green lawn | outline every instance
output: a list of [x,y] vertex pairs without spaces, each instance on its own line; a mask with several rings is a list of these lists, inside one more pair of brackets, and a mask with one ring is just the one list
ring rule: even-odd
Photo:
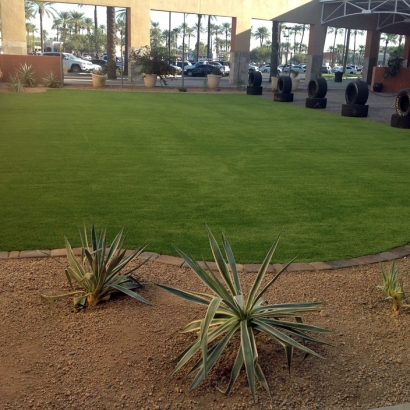
[[410,162],[410,132],[366,120],[350,118],[247,95],[225,95],[202,93],[131,93],[66,90],[50,90],[45,93],[25,94],[0,93],[1,146],[0,155],[0,203],[1,209],[0,250],[42,249],[63,247],[65,234],[74,245],[79,245],[77,226],[94,221],[98,227],[106,227],[111,238],[123,226],[130,232],[126,244],[130,248],[148,242],[150,251],[175,255],[172,244],[199,257],[211,258],[207,243],[205,224],[209,225],[215,234],[225,231],[240,262],[260,262],[280,230],[284,232],[274,261],[284,262],[298,254],[300,261],[331,260],[380,252],[409,242]]

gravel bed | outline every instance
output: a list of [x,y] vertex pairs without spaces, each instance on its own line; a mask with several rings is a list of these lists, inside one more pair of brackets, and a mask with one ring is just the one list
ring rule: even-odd
[[[259,385],[257,405],[253,405],[244,370],[229,397],[224,396],[216,388],[226,386],[236,351],[235,346],[229,346],[225,355],[206,380],[191,392],[187,393],[191,379],[184,379],[185,368],[167,382],[166,378],[173,368],[171,360],[185,348],[193,336],[180,333],[181,328],[191,320],[202,317],[204,308],[179,299],[155,286],[156,282],[187,289],[206,290],[190,270],[152,262],[143,266],[136,275],[147,284],[140,294],[152,302],[152,306],[144,305],[126,296],[119,296],[94,308],[78,312],[73,309],[71,299],[50,304],[39,296],[44,291],[61,293],[69,290],[62,265],[51,258],[0,260],[0,309],[1,313],[0,352],[0,409],[67,409],[72,408],[115,409],[119,408],[142,409],[363,409],[410,402],[410,313],[406,310],[394,317],[390,303],[376,301],[383,296],[376,287],[381,281],[379,264],[331,271],[285,273],[265,297],[270,302],[298,302],[323,301],[327,303],[322,310],[304,316],[306,322],[330,329],[333,333],[323,338],[334,346],[320,345],[310,346],[326,359],[310,357],[303,361],[303,355],[297,352],[289,375],[282,347],[264,336],[258,337],[260,361],[272,390],[272,400]],[[409,283],[408,260],[404,259],[397,262],[405,282]],[[254,279],[255,274],[242,274],[246,290]]]

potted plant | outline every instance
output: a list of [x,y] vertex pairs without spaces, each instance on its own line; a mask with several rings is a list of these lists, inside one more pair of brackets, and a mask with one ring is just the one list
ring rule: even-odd
[[218,67],[214,67],[210,75],[209,73],[207,77],[208,79],[208,87],[211,89],[215,89],[219,87],[220,80],[222,76],[222,72],[221,71]]
[[291,70],[292,78],[292,91],[297,91],[300,81],[299,77],[298,79],[299,72],[294,70]]
[[93,70],[92,73],[92,83],[94,88],[101,88],[105,87],[107,77],[106,72],[102,67],[101,70]]
[[385,67],[385,72],[384,72],[382,81],[379,83],[374,83],[373,86],[373,91],[377,92],[381,92],[383,88],[383,82],[386,78],[391,77],[395,77],[399,74],[401,69],[403,66],[404,61],[402,57],[396,54],[394,55],[393,55],[389,58],[387,63],[387,67]]
[[155,86],[157,78],[159,77],[161,85],[166,85],[165,75],[166,76],[175,74],[175,70],[167,61],[168,56],[166,50],[162,48],[150,48],[149,46],[145,46],[130,52],[130,61],[132,66],[136,71],[137,75],[141,75],[144,80],[144,83],[147,88],[151,88]]

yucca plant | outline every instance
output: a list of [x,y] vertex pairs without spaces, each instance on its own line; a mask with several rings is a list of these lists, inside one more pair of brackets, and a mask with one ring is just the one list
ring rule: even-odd
[[327,343],[309,335],[305,332],[328,333],[328,330],[303,323],[299,313],[317,310],[322,303],[300,303],[268,304],[261,297],[276,281],[292,261],[288,264],[266,283],[262,284],[267,270],[279,240],[279,236],[269,251],[246,298],[243,291],[233,252],[226,237],[222,234],[223,247],[227,259],[227,263],[217,242],[208,228],[209,243],[220,274],[214,273],[207,264],[205,270],[189,255],[176,248],[178,252],[193,271],[211,290],[213,294],[186,291],[160,284],[159,286],[175,295],[192,302],[207,306],[206,316],[202,319],[193,321],[184,328],[182,332],[197,332],[198,338],[173,361],[177,363],[169,378],[181,369],[198,351],[201,355],[187,375],[196,374],[189,391],[195,388],[204,379],[220,357],[227,345],[235,335],[239,335],[239,344],[236,359],[233,365],[229,383],[224,393],[229,394],[244,364],[250,391],[256,402],[256,378],[270,395],[270,390],[258,358],[257,338],[259,333],[263,333],[271,337],[284,348],[289,369],[290,369],[294,349],[299,349],[307,354],[322,357],[306,346],[304,342]]
[[15,92],[23,92],[25,91],[25,87],[22,81],[18,75],[17,74],[15,75],[10,75],[9,78],[8,87],[10,91]]
[[378,287],[383,290],[386,295],[386,299],[392,302],[394,314],[399,315],[401,307],[406,306],[410,306],[405,304],[406,300],[404,289],[404,285],[402,280],[398,281],[398,274],[399,270],[395,267],[395,263],[393,262],[390,267],[390,271],[387,273],[383,265],[381,265],[381,269],[383,281],[383,285]]
[[45,77],[43,78],[43,82],[46,87],[51,88],[59,88],[60,86],[60,82],[54,72],[48,72],[50,73],[45,73]]
[[73,282],[80,286],[83,290],[75,290],[69,293],[56,296],[42,295],[46,300],[55,301],[64,298],[73,296],[74,306],[79,309],[89,306],[96,306],[99,302],[109,300],[112,294],[116,292],[122,292],[144,303],[151,304],[147,300],[132,290],[141,288],[142,284],[130,274],[144,264],[147,260],[125,273],[119,274],[130,262],[141,254],[146,246],[146,244],[133,251],[129,256],[125,257],[126,250],[122,248],[127,235],[123,235],[123,228],[117,235],[110,246],[107,249],[106,242],[106,230],[102,229],[98,238],[95,228],[93,223],[91,230],[91,242],[89,243],[86,228],[84,225],[84,232],[80,234],[82,245],[82,252],[80,262],[75,256],[71,246],[66,237],[65,242],[69,266],[65,270],[67,279],[72,289],[74,289]]
[[35,75],[35,71],[33,70],[31,65],[24,64],[20,64],[20,68],[15,71],[20,78],[25,87],[32,87],[36,86],[37,82]]

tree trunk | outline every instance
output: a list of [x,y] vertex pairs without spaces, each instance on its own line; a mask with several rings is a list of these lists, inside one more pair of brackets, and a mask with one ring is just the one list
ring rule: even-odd
[[95,6],[94,11],[94,26],[96,32],[98,28],[97,10],[97,6]]
[[271,57],[270,72],[270,76],[269,81],[270,81],[272,77],[276,77],[278,68],[279,56],[279,48],[280,44],[279,35],[279,23],[276,21],[272,21],[272,34]]
[[200,27],[202,15],[200,14],[198,15],[197,32],[197,45],[196,56],[196,60],[199,61],[199,56],[200,38]]
[[115,11],[115,7],[107,7],[107,71],[108,79],[117,79],[116,72],[116,28]]
[[125,45],[124,50],[124,54],[123,58],[124,60],[123,65],[124,63],[123,73],[124,75],[128,75],[128,65],[129,45],[129,18],[129,13],[130,9],[126,7],[125,32],[124,41]]
[[[39,51],[44,52],[43,41],[43,9],[41,8],[39,8],[39,12],[40,26],[40,32],[41,50]],[[35,44],[33,44],[33,45],[35,49]]]
[[210,56],[211,40],[211,15],[209,15],[208,18],[208,22],[207,45],[207,58],[209,61]]

